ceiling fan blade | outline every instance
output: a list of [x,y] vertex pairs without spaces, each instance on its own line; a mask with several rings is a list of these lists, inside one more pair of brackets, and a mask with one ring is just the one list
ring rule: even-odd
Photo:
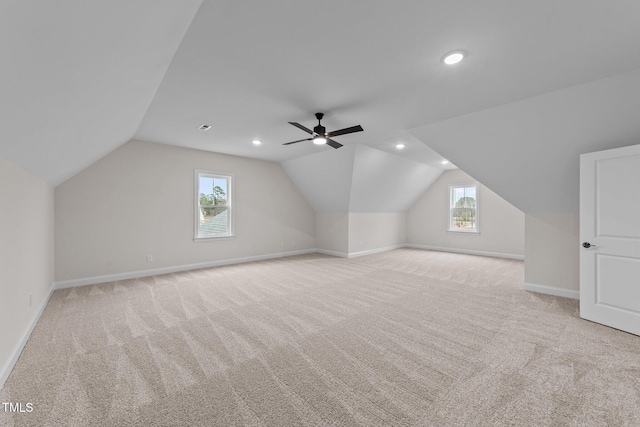
[[313,131],[298,123],[294,122],[287,122],[290,124],[312,135],[315,133]]
[[283,145],[288,145],[304,141],[309,141],[313,139],[314,138],[306,138],[308,139],[303,139],[290,142],[282,144]]
[[328,145],[336,149],[337,149],[343,146],[343,145],[337,142],[330,139],[327,139],[327,145]]
[[331,138],[337,136],[351,133],[363,131],[363,128],[359,125],[343,129],[330,132],[327,133],[327,137]]

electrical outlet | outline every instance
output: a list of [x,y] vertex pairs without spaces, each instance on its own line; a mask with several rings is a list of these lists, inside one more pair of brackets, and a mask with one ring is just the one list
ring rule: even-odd
[[33,306],[32,305],[32,294],[30,294],[29,297],[29,307]]
[[292,247],[296,245],[296,243],[294,239],[291,244]]
[[151,255],[147,255],[147,262],[153,262],[153,256]]
[[361,248],[362,246],[363,248],[363,241],[361,241],[359,243]]
[[285,246],[285,242],[283,240],[281,243],[281,247],[284,247]]

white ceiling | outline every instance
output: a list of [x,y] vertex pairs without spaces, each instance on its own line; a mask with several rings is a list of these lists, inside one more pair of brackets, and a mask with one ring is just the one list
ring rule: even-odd
[[404,212],[408,210],[425,190],[440,176],[443,170],[360,144],[350,144],[338,150],[327,150],[282,162],[283,167],[315,212],[353,212],[357,213]]
[[416,128],[412,132],[420,139],[454,161],[461,169],[470,174],[524,212],[531,213],[550,213],[577,212],[579,207],[579,154],[640,143],[640,69],[629,72],[576,86]]
[[348,212],[351,189],[352,174],[355,151],[355,145],[350,145],[337,150],[324,150],[320,152],[282,162],[282,167],[298,188],[315,212]]
[[[329,130],[360,124],[366,131],[335,138],[346,146],[360,144],[441,169],[441,157],[432,147],[457,163],[469,163],[459,150],[447,150],[445,144],[472,138],[477,127],[468,123],[463,133],[447,124],[451,119],[640,68],[640,3],[636,0],[540,0],[534,1],[478,0],[347,0],[284,0],[272,1],[190,0],[178,2],[61,0],[54,2],[13,0],[0,2],[1,105],[0,154],[55,185],[132,138],[282,162],[332,149],[307,142],[285,147],[279,144],[307,136],[286,122],[295,121],[312,128],[316,111],[327,113],[323,122]],[[457,66],[445,66],[440,60],[445,51],[464,48],[469,56]],[[551,153],[561,142],[552,134],[527,150]],[[522,107],[504,118],[515,123],[526,122],[530,109]],[[542,117],[535,124],[541,129],[554,129],[553,117]],[[600,129],[616,126],[615,113],[601,119]],[[580,96],[565,99],[564,109],[579,108]],[[493,149],[488,140],[478,141],[477,152]],[[437,132],[440,142],[428,147],[430,132]],[[206,133],[196,129],[202,123],[214,126]],[[554,209],[572,209],[553,199]],[[398,141],[407,144],[402,152],[393,148]],[[257,147],[250,142],[257,137],[265,143]],[[513,177],[504,175],[501,180],[509,183]],[[521,209],[529,210],[531,206],[521,202]],[[441,123],[442,127],[422,128]]]
[[348,212],[363,213],[396,212],[406,212],[414,205],[416,201],[436,180],[442,173],[442,169],[399,157],[364,145],[357,145],[355,151],[351,189]]
[[[361,124],[365,132],[335,138],[345,144],[360,143],[438,167],[441,158],[406,132],[414,127],[559,89],[640,67],[640,4],[637,0],[608,2],[597,0],[478,1],[474,0],[373,1],[369,0],[283,1],[204,1],[182,43],[135,138],[276,161],[299,157],[330,148],[315,146],[309,142],[284,147],[280,144],[307,136],[286,122],[295,121],[312,128],[315,111],[327,113],[325,123],[329,130]],[[467,59],[456,67],[446,66],[440,61],[444,52],[460,48],[469,52]],[[206,133],[196,129],[203,122],[214,126]],[[406,143],[404,152],[395,151],[397,141]],[[255,137],[265,142],[258,148],[250,143]]]
[[0,4],[0,122],[0,155],[54,185],[63,181],[131,139],[149,106],[175,52],[200,4],[200,0],[173,2],[149,0],[113,0],[105,1],[63,0],[49,1],[3,0]]

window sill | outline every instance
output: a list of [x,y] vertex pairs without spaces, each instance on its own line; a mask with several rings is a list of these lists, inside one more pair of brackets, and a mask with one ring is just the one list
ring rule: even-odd
[[460,234],[478,235],[481,233],[478,231],[469,231],[451,230],[447,230],[447,233]]
[[230,240],[234,239],[236,237],[233,235],[224,235],[226,236],[221,236],[201,237],[196,237],[194,238],[194,242],[209,242],[213,241]]

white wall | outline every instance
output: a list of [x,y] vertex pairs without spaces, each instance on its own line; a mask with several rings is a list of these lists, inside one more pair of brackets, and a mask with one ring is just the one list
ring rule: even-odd
[[[316,246],[314,212],[280,166],[276,163],[146,142],[131,141],[55,188],[55,274],[56,282],[107,275],[312,249]],[[194,243],[194,169],[201,169],[234,174],[234,239]],[[147,255],[153,255],[153,262],[147,263]]]
[[528,288],[543,286],[579,292],[579,214],[574,213],[566,214],[526,214],[525,223],[525,281]]
[[[0,156],[0,331],[0,388],[1,388],[21,349],[25,339],[52,289],[54,278],[54,190],[50,185]],[[29,295],[32,295],[32,303],[29,307]]]
[[352,255],[359,252],[363,252],[403,245],[406,241],[406,214],[404,213],[350,213],[348,221],[348,252]]
[[465,234],[448,232],[449,192],[449,185],[476,181],[472,177],[458,169],[444,172],[424,193],[407,213],[407,243],[417,245],[458,250],[485,252],[518,256],[524,256],[525,252],[524,239],[524,214],[481,183],[479,189],[479,234]]
[[406,238],[406,228],[405,213],[345,213],[316,213],[316,236],[317,248],[322,252],[329,253],[334,255],[348,257],[404,245]]
[[347,256],[349,248],[349,213],[335,213],[319,212],[315,214],[315,226],[317,249],[329,253],[340,256]]

